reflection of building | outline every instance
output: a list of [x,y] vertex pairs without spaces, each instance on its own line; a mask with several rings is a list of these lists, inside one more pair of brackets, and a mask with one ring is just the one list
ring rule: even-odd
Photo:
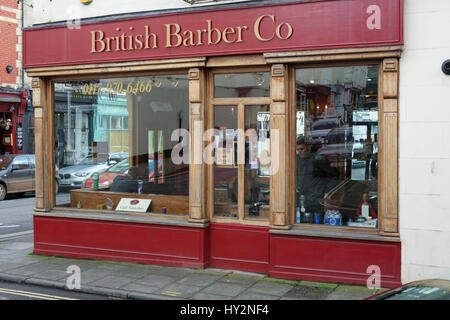
[[128,111],[126,105],[126,97],[118,96],[113,99],[109,96],[105,95],[100,95],[97,100],[96,107],[94,110],[94,115],[93,140],[99,142],[107,142],[110,147],[109,152],[128,152]]
[[58,162],[58,166],[62,167],[75,164],[79,162],[91,152],[91,146],[94,139],[94,106],[97,99],[93,96],[74,95],[70,89],[62,92],[58,90],[55,96],[55,145]]

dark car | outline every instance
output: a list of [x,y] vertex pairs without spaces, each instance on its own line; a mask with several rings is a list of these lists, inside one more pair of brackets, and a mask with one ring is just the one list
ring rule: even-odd
[[386,291],[367,298],[365,300],[450,300],[450,280],[444,279],[431,279],[412,282],[401,286],[397,288]]
[[[35,192],[35,157],[33,154],[23,155],[12,154],[14,155],[0,155],[0,201],[5,199],[7,194],[11,194],[22,195],[26,192]],[[59,177],[56,177],[56,190],[59,185]]]

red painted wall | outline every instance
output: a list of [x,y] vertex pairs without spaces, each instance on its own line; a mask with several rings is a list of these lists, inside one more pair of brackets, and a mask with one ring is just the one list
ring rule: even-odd
[[207,240],[207,231],[202,228],[196,228],[143,224],[60,218],[34,216],[34,253],[38,254],[80,258],[86,258],[106,260],[112,260],[195,268],[206,268],[206,257],[204,244]]
[[139,263],[196,268],[204,268],[208,267],[246,271],[267,274],[276,278],[312,280],[366,285],[368,277],[367,266],[378,265],[381,271],[381,285],[386,288],[401,285],[400,272],[401,247],[400,243],[307,237],[288,235],[270,234],[267,227],[212,223],[208,228],[198,228],[76,219],[34,216],[34,253],[44,255],[124,261]]
[[220,224],[212,223],[210,226],[210,239],[209,243],[210,249],[210,266],[219,268],[243,270],[253,272],[267,273],[269,265],[269,229],[266,227],[259,227],[242,225],[228,224]]
[[270,275],[274,277],[318,281],[342,282],[366,285],[369,277],[372,273],[367,273],[367,267],[372,266],[379,266],[381,273],[381,287],[393,287],[401,284],[401,247],[400,243],[391,242],[369,241],[323,238],[271,234],[270,241]]

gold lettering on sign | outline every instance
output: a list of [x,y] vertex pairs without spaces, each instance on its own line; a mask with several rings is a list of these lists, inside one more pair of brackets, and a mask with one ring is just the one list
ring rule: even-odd
[[[150,41],[150,37],[152,40],[152,44],[153,42],[152,48],[156,49],[158,47],[157,44],[157,38],[156,34],[152,33],[150,33],[150,28],[147,26],[145,26],[146,33],[145,38],[145,49],[149,49],[150,47],[149,43]],[[137,36],[136,37],[137,39]]]
[[258,40],[263,41],[269,41],[273,39],[275,35],[276,34],[271,34],[273,35],[269,38],[264,38],[262,37],[260,32],[261,22],[263,19],[267,17],[271,19],[273,23],[275,23],[275,19],[274,16],[270,15],[263,15],[257,19],[254,25],[254,33]]
[[[177,47],[183,46],[188,47],[200,46],[205,44],[210,45],[217,45],[223,42],[227,44],[238,43],[243,42],[243,32],[249,28],[246,26],[226,27],[222,30],[213,26],[213,20],[206,20],[206,28],[194,30],[183,30],[179,24],[175,23],[165,24],[166,34],[166,48]],[[206,39],[203,38],[206,33]]]
[[[279,24],[275,26],[276,21],[275,16],[271,15],[263,15],[259,17],[258,17],[254,25],[254,33],[257,39],[264,42],[271,41],[275,36],[279,39],[281,40],[285,40],[289,39],[292,35],[293,33],[293,29],[291,25],[289,23],[285,22]],[[270,37],[266,38],[264,38],[261,34],[261,25],[262,21],[266,18],[267,18],[271,20],[274,27],[275,27],[275,31],[273,31]],[[287,29],[287,32],[284,36],[282,33],[282,29]]]
[[[176,47],[180,46],[182,42],[182,38],[179,33],[181,29],[180,25],[176,24],[165,24],[166,28],[166,47]],[[176,37],[177,41],[176,44],[172,44],[172,41],[171,41],[173,37]],[[175,31],[172,32],[172,26],[176,27],[175,28]]]
[[[97,53],[115,51],[128,51],[146,49],[154,49],[158,48],[158,39],[156,34],[150,32],[149,26],[144,26],[145,34],[129,34],[125,32],[121,32],[119,35],[106,36],[105,32],[99,30],[91,31],[91,53]],[[121,28],[116,28],[115,31],[120,32]],[[129,30],[134,31],[134,27],[130,27]]]
[[[207,27],[208,35],[208,43],[209,45],[214,44],[214,45],[218,44],[221,40],[222,36],[221,37],[221,32],[216,28],[212,28],[212,22],[211,20],[207,20],[208,29]],[[213,37],[213,31],[216,35],[216,39],[215,43],[212,39]]]
[[[246,25],[234,26],[214,26],[212,19],[204,20],[204,28],[194,29],[187,29],[177,23],[170,23],[164,24],[165,32],[165,48],[191,47],[207,45],[211,46],[223,44],[231,44],[244,42],[244,32],[250,28]],[[109,31],[96,30],[90,31],[91,35],[91,53],[98,53],[116,51],[128,51],[158,48],[158,36],[163,36],[151,32],[150,26],[146,25],[140,31],[131,26],[126,27],[126,31],[122,31],[119,27]],[[257,18],[253,26],[254,36],[260,41],[267,42],[275,39],[286,40],[292,36],[293,32],[292,26],[287,22],[278,23],[274,15],[266,14]]]
[[[92,39],[92,46],[91,53],[103,52],[105,49],[105,44],[103,41],[104,37],[104,33],[101,31],[91,31]],[[97,52],[96,47],[97,49],[97,43],[100,43],[101,45],[100,49]],[[96,35],[100,35],[98,37],[98,39]]]

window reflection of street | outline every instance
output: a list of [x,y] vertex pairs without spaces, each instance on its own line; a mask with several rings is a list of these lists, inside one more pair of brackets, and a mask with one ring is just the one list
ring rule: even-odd
[[[378,65],[365,66],[296,69],[296,139],[304,137],[303,147],[308,149],[308,161],[301,160],[304,155],[296,155],[296,207],[293,218],[299,223],[329,224],[333,226],[376,227],[378,206],[377,178],[378,174]],[[368,194],[368,202],[363,202],[364,194]],[[302,220],[303,215],[308,218]],[[301,167],[306,165],[310,168]]]

